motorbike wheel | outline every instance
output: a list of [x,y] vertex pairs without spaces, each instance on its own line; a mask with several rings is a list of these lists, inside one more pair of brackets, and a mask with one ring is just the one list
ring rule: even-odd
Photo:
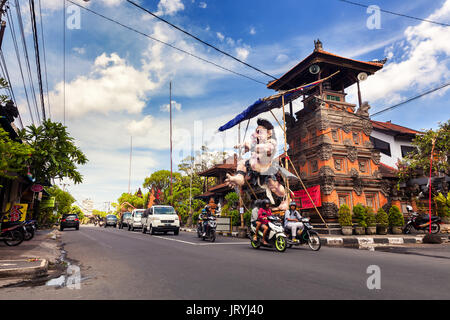
[[260,241],[255,241],[254,242],[253,237],[252,235],[251,242],[251,247],[255,249],[259,249],[261,245]]
[[440,225],[438,223],[434,222],[431,225],[431,230],[432,234],[436,234],[440,232]]
[[316,232],[314,232],[308,231],[309,235],[308,244],[310,248],[314,251],[319,251],[321,247],[321,243],[320,238]]
[[212,231],[211,234],[211,242],[215,242],[216,238],[216,234],[215,231]]
[[24,233],[18,230],[11,230],[4,234],[5,239],[3,240],[6,245],[9,246],[16,246],[20,244],[24,241]]
[[410,234],[411,232],[412,226],[413,225],[409,224],[408,225],[407,224],[403,230],[403,233],[406,234]]
[[27,231],[24,238],[25,241],[29,241],[30,240],[34,237],[35,233],[34,229],[30,229],[32,230],[27,230]]
[[286,250],[287,246],[286,238],[282,236],[278,236],[275,241],[275,247],[278,252],[284,252]]

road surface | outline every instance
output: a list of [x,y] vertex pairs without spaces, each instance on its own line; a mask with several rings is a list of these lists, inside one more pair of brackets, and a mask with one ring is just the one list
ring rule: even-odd
[[[61,236],[67,256],[73,264],[80,267],[82,280],[79,289],[58,288],[46,286],[7,288],[1,289],[3,298],[26,299],[185,299],[215,300],[219,299],[232,300],[249,299],[253,300],[280,299],[449,299],[450,261],[449,246],[441,246],[428,256],[423,248],[420,254],[410,254],[325,247],[318,252],[313,252],[307,246],[288,250],[283,254],[267,248],[256,250],[251,248],[248,240],[219,237],[215,243],[202,242],[195,234],[180,232],[180,236],[168,235],[151,236],[138,231],[132,232],[118,229],[81,226],[79,231],[65,230]],[[379,266],[381,273],[381,289],[369,290],[367,286],[368,267],[374,265]]]

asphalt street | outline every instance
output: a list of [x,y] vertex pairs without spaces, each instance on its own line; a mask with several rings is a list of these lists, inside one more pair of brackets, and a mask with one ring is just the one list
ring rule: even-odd
[[[247,239],[219,237],[215,243],[209,243],[197,238],[196,234],[182,232],[178,235],[152,235],[111,228],[81,226],[79,231],[69,229],[63,232],[62,239],[69,261],[81,268],[82,281],[79,289],[59,288],[44,286],[7,288],[1,289],[3,298],[26,299],[165,299],[233,300],[248,299],[254,300],[281,299],[449,299],[450,259],[449,246],[441,246],[428,255],[425,247],[418,254],[414,254],[414,248],[405,255],[405,250],[396,252],[324,247],[318,252],[313,252],[307,246],[289,249],[282,254],[268,248],[252,249]],[[379,266],[381,273],[381,289],[368,289],[367,280],[371,274],[367,273],[368,266]]]

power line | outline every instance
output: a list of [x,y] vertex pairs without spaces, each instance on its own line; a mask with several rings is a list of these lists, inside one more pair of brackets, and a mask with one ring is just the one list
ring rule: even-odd
[[39,9],[40,19],[41,33],[42,43],[43,53],[44,63],[45,79],[46,85],[47,99],[47,103],[49,114],[49,118],[51,118],[51,111],[49,95],[48,84],[48,75],[47,71],[46,54],[44,36],[44,32],[42,15],[41,2],[41,0],[39,0]]
[[212,45],[207,42],[202,40],[196,36],[181,28],[164,19],[160,17],[143,7],[130,0],[127,0],[129,3],[146,12],[154,17],[187,35],[207,46],[233,59],[236,61],[261,73],[276,80],[279,79],[243,61],[224,51]]
[[450,85],[450,82],[447,82],[435,88],[423,93],[408,99],[404,101],[392,106],[381,110],[371,115],[371,117],[373,117],[381,114],[386,112],[397,108],[403,105],[420,98],[424,96],[432,93],[442,89]]
[[[10,93],[10,95],[18,111],[18,109],[18,107],[13,88],[11,82],[6,62],[4,57],[3,50],[0,50],[1,62],[2,62],[0,65],[5,79],[6,78],[7,80],[9,85],[7,88],[7,89]],[[24,128],[21,116],[19,110],[18,112],[19,120],[22,130]]]
[[32,27],[33,37],[35,50],[35,54],[37,74],[40,94],[43,119],[46,120],[46,115],[44,101],[44,97],[42,79],[40,60],[39,48],[38,37],[38,33],[37,28],[35,11],[34,0],[29,0],[30,10],[30,15]]
[[144,36],[152,40],[165,45],[171,48],[195,58],[199,60],[212,65],[223,70],[248,79],[261,84],[266,85],[266,83],[253,78],[246,75],[232,70],[213,62],[198,56],[187,51],[179,48],[173,45],[153,37],[145,33],[126,25],[119,22],[111,18],[105,16],[99,13],[78,4],[70,0],[66,0],[69,2],[94,14],[107,20],[139,34]]
[[38,122],[41,122],[41,119],[38,106],[37,104],[36,95],[33,82],[30,63],[29,60],[24,29],[22,17],[20,7],[18,0],[15,0],[15,5],[19,27],[20,34],[25,58],[27,71],[28,75],[28,79],[30,84],[32,99],[34,103],[35,108],[38,120]]
[[[403,14],[390,11],[382,9],[379,10],[381,11],[390,14],[408,18],[426,22],[435,24],[443,26],[450,26],[450,24],[439,22],[434,21],[426,19],[420,18],[415,17]],[[343,2],[357,6],[367,8],[370,6],[346,0],[338,0],[342,2]]]
[[24,88],[25,96],[26,96],[27,104],[31,119],[33,124],[35,123],[28,94],[27,88],[24,77],[23,72],[20,56],[20,53],[18,47],[15,28],[14,25],[14,21],[12,17],[12,15],[9,10],[7,12],[9,29],[12,37],[16,55],[23,84]]

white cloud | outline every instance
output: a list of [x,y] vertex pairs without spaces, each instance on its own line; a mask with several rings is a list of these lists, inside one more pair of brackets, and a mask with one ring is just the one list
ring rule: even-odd
[[[181,111],[182,106],[181,103],[177,103],[176,101],[172,101],[172,111],[176,110],[177,111]],[[166,104],[160,107],[160,111],[166,112],[170,112],[170,104]]]
[[205,9],[207,8],[207,3],[205,2],[200,2],[199,5],[200,8]]
[[[385,65],[383,69],[361,84],[361,88],[363,95],[363,99],[371,102],[378,100],[394,103],[404,99],[404,92],[409,90],[422,91],[426,88],[435,86],[449,79],[450,71],[450,33],[447,27],[440,26],[426,22],[422,22],[415,26],[408,27],[404,32],[405,40],[387,49],[386,56],[393,59]],[[446,21],[450,19],[450,0],[447,0],[440,9],[437,10],[426,19],[441,21]],[[352,94],[355,95],[354,88]]]
[[[65,89],[66,95],[66,106],[67,112],[70,117],[78,117],[92,112],[105,114],[115,111],[126,111],[129,113],[139,113],[144,108],[149,90],[154,88],[155,84],[150,81],[147,73],[140,71],[129,65],[115,53],[108,55],[104,53],[95,59],[91,72],[86,76],[79,76],[70,82],[66,83]],[[63,95],[63,84],[61,81],[50,94],[50,98],[53,104],[62,105]],[[57,111],[61,112],[61,108]]]
[[256,33],[256,29],[253,27],[251,27],[249,32],[251,35],[255,35]]
[[172,16],[176,14],[178,12],[184,10],[184,5],[181,0],[161,0],[158,4],[158,10],[156,14],[159,15],[168,15]]
[[82,55],[86,53],[86,49],[84,48],[74,47],[73,50],[74,51],[79,54]]
[[240,59],[245,61],[248,57],[250,53],[249,49],[244,47],[239,47],[237,48],[236,49],[237,57]]
[[220,41],[224,41],[225,37],[222,33],[218,32],[216,34]]

